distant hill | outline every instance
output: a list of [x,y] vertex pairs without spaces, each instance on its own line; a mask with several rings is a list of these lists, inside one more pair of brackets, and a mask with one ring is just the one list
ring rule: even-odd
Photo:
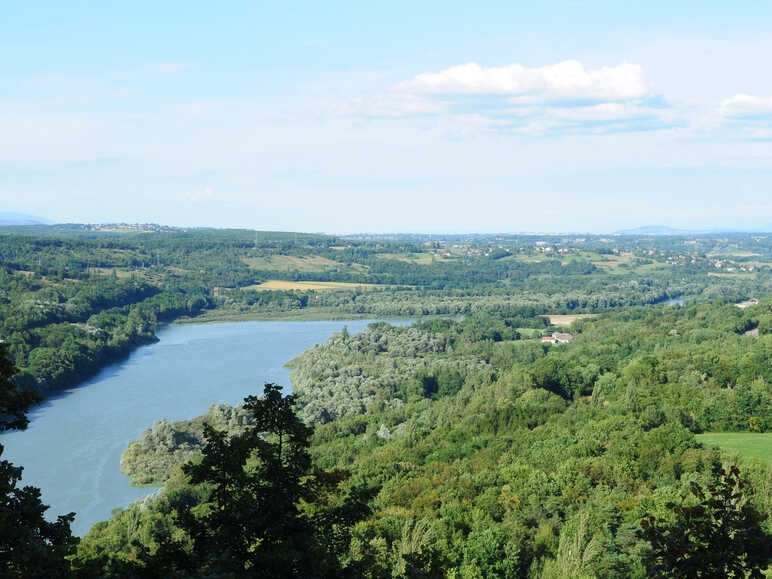
[[746,227],[742,228],[731,228],[731,227],[703,229],[681,229],[658,225],[644,226],[635,228],[620,230],[613,233],[623,235],[706,235],[727,234],[772,232],[772,224],[768,224],[764,226],[751,228]]
[[615,232],[616,234],[627,235],[680,235],[696,233],[695,231],[680,229],[659,225],[651,225],[647,226],[643,226],[635,228],[620,230]]
[[0,226],[15,225],[45,225],[54,223],[53,221],[40,217],[25,214],[9,212],[0,212]]

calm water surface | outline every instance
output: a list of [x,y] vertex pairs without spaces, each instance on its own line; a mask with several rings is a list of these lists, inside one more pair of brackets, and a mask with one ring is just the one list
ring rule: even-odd
[[[120,457],[128,442],[135,439],[157,419],[164,417],[170,420],[186,419],[203,414],[211,403],[238,404],[246,395],[261,393],[264,382],[273,382],[290,387],[289,372],[283,365],[292,358],[347,326],[351,333],[362,331],[371,320],[326,322],[247,322],[170,326],[158,331],[159,342],[138,349],[122,362],[112,365],[81,386],[49,399],[30,413],[30,425],[26,431],[8,433],[1,437],[6,449],[2,458],[24,467],[23,483],[41,487],[44,504],[50,505],[49,518],[73,511],[77,513],[73,533],[82,536],[94,523],[109,518],[112,509],[125,506],[155,489],[133,487],[119,469]],[[408,321],[390,321],[402,325]]]

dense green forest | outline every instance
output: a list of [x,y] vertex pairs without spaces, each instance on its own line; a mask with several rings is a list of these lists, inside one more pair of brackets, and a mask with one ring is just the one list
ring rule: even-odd
[[[8,342],[12,358],[21,371],[15,380],[24,387],[46,392],[72,386],[138,345],[154,340],[156,324],[186,318],[208,320],[303,316],[318,317],[464,315],[480,312],[553,314],[603,311],[679,298],[733,301],[767,293],[772,281],[772,239],[748,234],[683,237],[629,236],[396,236],[359,239],[317,235],[235,230],[184,230],[154,226],[68,226],[0,227],[0,338]],[[323,284],[311,290],[301,282]]]
[[[768,303],[743,309],[730,305],[692,305],[684,307],[640,307],[574,322],[575,339],[569,345],[553,345],[520,336],[512,329],[524,320],[487,314],[456,320],[439,319],[399,329],[379,322],[358,335],[338,334],[292,361],[297,414],[315,429],[308,448],[315,468],[348,472],[338,492],[366,497],[366,515],[351,525],[347,548],[338,554],[338,573],[375,577],[405,576],[514,577],[645,577],[654,572],[657,557],[641,525],[647,517],[675,522],[672,504],[693,504],[695,484],[705,489],[722,482],[720,469],[729,457],[699,443],[694,434],[708,430],[772,432],[772,306]],[[78,546],[77,565],[102,569],[152,569],[174,536],[184,553],[197,550],[181,513],[217,504],[207,483],[195,483],[187,468],[168,468],[180,448],[208,453],[205,435],[192,447],[187,437],[207,420],[205,415],[189,423],[157,423],[128,448],[127,457],[144,448],[147,462],[135,472],[139,480],[168,480],[162,492],[94,527]],[[746,499],[759,514],[772,511],[772,465],[735,456],[740,463]],[[768,519],[746,539],[757,546],[757,564],[764,566],[772,537]],[[219,419],[217,435],[237,440],[243,426],[234,419]],[[758,336],[744,334],[750,328],[760,328]]]
[[[73,384],[155,336],[157,324],[175,320],[255,319],[291,316],[411,316],[419,319],[407,328],[378,323],[355,335],[345,331],[291,360],[293,395],[285,396],[277,385],[258,385],[240,407],[212,406],[205,415],[185,421],[158,421],[127,447],[120,467],[138,483],[163,483],[163,488],[98,524],[79,541],[69,533],[70,514],[48,524],[37,488],[19,488],[20,467],[0,462],[0,567],[7,576],[226,577],[685,577],[760,576],[772,557],[772,464],[700,443],[696,434],[734,431],[768,438],[772,429],[772,240],[764,236],[405,236],[337,237],[287,233],[73,225],[8,229],[0,239],[0,431],[26,427],[25,411],[45,392]],[[559,330],[572,334],[569,343],[555,344],[541,340]],[[551,314],[583,314],[562,328]]]

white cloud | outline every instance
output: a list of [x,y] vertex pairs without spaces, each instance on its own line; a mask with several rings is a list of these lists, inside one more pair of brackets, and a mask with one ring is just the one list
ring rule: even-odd
[[649,95],[650,91],[644,79],[642,66],[624,62],[612,67],[606,66],[588,71],[580,61],[568,60],[557,64],[534,68],[526,67],[516,63],[501,67],[484,67],[474,62],[451,67],[437,73],[424,73],[398,85],[398,89],[414,93],[435,94],[510,95],[523,97],[527,102],[565,100],[595,100],[599,101],[640,99]]
[[582,107],[559,108],[557,107],[550,109],[550,115],[560,119],[579,121],[602,121],[627,120],[651,115],[657,112],[650,108],[642,107],[626,103],[611,102],[609,103],[600,103],[592,106]]
[[200,190],[182,193],[181,198],[183,200],[195,203],[210,201],[215,200],[218,196],[215,192],[211,187],[206,187]]
[[556,64],[539,67],[527,67],[516,63],[501,67],[485,67],[473,62],[452,67],[439,72],[427,72],[395,85],[380,94],[355,99],[336,109],[344,115],[386,119],[414,119],[418,117],[434,117],[445,120],[447,125],[460,125],[464,134],[487,129],[525,134],[545,135],[564,130],[594,133],[661,129],[681,124],[679,113],[654,94],[651,86],[645,81],[642,66],[625,62],[617,65],[588,69],[578,60],[567,60]]
[[745,94],[737,94],[732,97],[722,101],[719,109],[721,116],[729,118],[738,118],[758,116],[772,116],[772,97],[761,97]]

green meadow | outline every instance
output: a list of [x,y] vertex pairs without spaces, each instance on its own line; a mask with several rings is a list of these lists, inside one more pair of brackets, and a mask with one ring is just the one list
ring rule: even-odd
[[699,441],[707,446],[717,446],[722,450],[728,452],[737,452],[744,456],[755,458],[772,465],[772,433],[704,433],[695,436]]

